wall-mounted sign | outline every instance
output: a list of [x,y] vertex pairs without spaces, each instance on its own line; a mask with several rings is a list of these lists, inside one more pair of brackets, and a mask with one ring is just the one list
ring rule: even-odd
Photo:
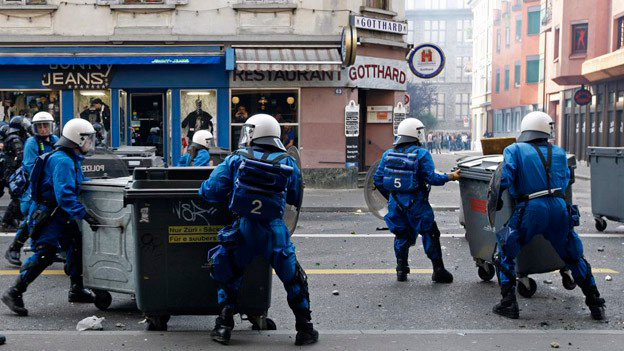
[[49,65],[49,71],[43,74],[41,83],[44,87],[57,90],[66,89],[108,89],[113,77],[113,65]]
[[392,118],[393,106],[367,106],[367,123],[392,123]]
[[588,105],[592,100],[592,96],[591,91],[587,90],[584,86],[576,92],[574,96],[574,100],[578,105],[583,106]]
[[352,26],[363,29],[377,31],[399,34],[403,35],[407,35],[407,30],[408,28],[407,23],[398,22],[389,20],[359,16],[352,16],[350,21]]
[[340,50],[342,61],[342,66],[350,66],[355,63],[357,47],[357,29],[351,26],[346,26],[348,27],[344,27],[341,36],[341,50]]
[[345,87],[394,90],[405,91],[407,87],[408,70],[407,63],[403,60],[397,60],[358,55],[354,64],[337,72],[331,71],[232,71],[230,78],[230,88],[267,88],[306,87]]
[[442,50],[439,46],[432,44],[422,44],[412,49],[409,53],[406,58],[409,67],[413,74],[422,79],[430,79],[435,77],[441,73],[445,65],[445,56]]
[[393,124],[393,136],[397,136],[398,125],[406,118],[406,109],[402,102],[398,102],[396,107],[394,109],[393,118],[392,116]]
[[356,104],[354,100],[351,100],[345,108],[345,138],[346,136],[345,162],[346,168],[358,168],[359,154],[358,146],[359,128],[360,118],[359,105]]

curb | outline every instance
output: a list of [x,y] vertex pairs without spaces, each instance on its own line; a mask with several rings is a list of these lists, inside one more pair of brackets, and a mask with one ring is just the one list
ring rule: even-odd
[[590,176],[586,176],[577,174],[575,174],[575,178],[581,179],[584,180],[589,180],[590,182],[591,178]]

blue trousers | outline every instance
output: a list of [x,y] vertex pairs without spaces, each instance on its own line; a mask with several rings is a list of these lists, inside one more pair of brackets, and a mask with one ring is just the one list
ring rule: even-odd
[[517,205],[515,210],[506,227],[497,233],[500,262],[502,268],[499,271],[499,280],[501,285],[510,284],[515,285],[515,259],[524,245],[528,244],[535,235],[541,234],[548,240],[571,272],[576,283],[580,286],[596,286],[589,264],[583,256],[583,246],[579,237],[573,228],[566,204],[563,199],[554,197],[541,197]]
[[284,285],[290,307],[294,310],[299,309],[309,309],[309,300],[307,284],[307,278],[297,261],[295,247],[291,241],[288,230],[281,219],[275,220],[269,223],[248,220],[243,218],[235,223],[230,228],[231,233],[228,239],[222,240],[222,244],[215,247],[209,253],[212,269],[211,275],[222,287],[218,294],[219,304],[236,310],[236,303],[244,269],[258,256],[262,256],[269,262]]
[[398,204],[396,200],[392,199],[389,203],[389,210],[384,219],[390,231],[395,234],[394,246],[395,256],[397,259],[408,260],[409,248],[415,245],[418,234],[422,234],[422,240],[424,249],[429,259],[436,260],[442,257],[440,246],[433,240],[432,235],[439,235],[432,208],[427,201],[415,201],[412,205],[407,208]]

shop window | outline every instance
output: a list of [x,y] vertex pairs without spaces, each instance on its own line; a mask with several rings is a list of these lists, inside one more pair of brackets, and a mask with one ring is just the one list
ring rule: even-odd
[[98,131],[98,141],[107,145],[111,145],[111,112],[110,108],[111,102],[111,94],[109,90],[74,90],[74,116],[87,120],[93,124],[95,129]]
[[617,21],[618,25],[617,24],[618,29],[617,34],[617,44],[616,42],[617,49],[624,47],[624,16],[620,17]]
[[6,5],[45,5],[47,4],[47,0],[3,0],[3,4]]
[[572,25],[572,41],[573,39],[572,48],[572,54],[582,54],[587,52],[588,38],[588,23],[578,24]]
[[181,93],[181,126],[181,136],[182,154],[186,153],[186,148],[191,144],[192,140],[193,134],[199,130],[207,130],[211,132],[213,136],[213,144],[218,146],[217,105],[217,90],[183,90]]
[[0,111],[0,119],[8,123],[13,116],[23,116],[31,119],[37,112],[44,111],[50,112],[53,115],[58,127],[60,119],[60,91],[0,91],[0,96],[3,108]]
[[528,32],[528,35],[538,35],[540,31],[540,8],[541,7],[537,6],[536,7],[532,7],[528,8],[528,24],[527,28]]
[[231,150],[237,150],[240,136],[240,130],[246,119],[256,114],[262,113],[271,115],[277,119],[281,127],[281,135],[282,143],[287,147],[299,145],[299,95],[298,90],[241,90],[231,90]]

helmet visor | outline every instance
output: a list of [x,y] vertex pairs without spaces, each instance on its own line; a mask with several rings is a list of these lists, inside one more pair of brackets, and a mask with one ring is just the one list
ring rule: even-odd
[[37,136],[44,137],[50,136],[53,133],[54,129],[54,122],[52,121],[40,121],[42,122],[37,122],[33,123],[33,134]]
[[240,146],[238,147],[250,146],[251,142],[253,138],[253,133],[256,125],[246,124],[241,127],[241,133],[238,145]]
[[79,146],[83,154],[85,154],[95,149],[96,141],[96,137],[95,133],[90,133],[92,134],[81,134],[82,142],[83,143]]

